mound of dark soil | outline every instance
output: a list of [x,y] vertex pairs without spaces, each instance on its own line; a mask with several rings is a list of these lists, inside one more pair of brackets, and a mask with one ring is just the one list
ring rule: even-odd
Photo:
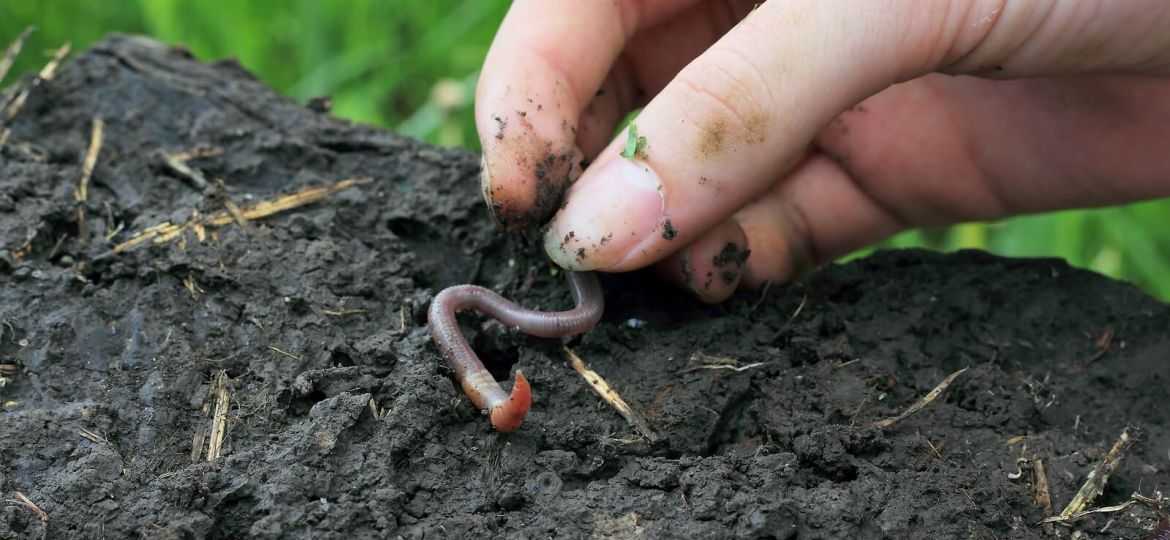
[[[68,61],[54,79],[34,86],[0,152],[0,484],[4,494],[0,538],[484,538],[605,537],[686,538],[1045,538],[1034,464],[1042,460],[1055,514],[1060,512],[1128,425],[1136,437],[1092,507],[1122,503],[1136,490],[1150,497],[1170,483],[1170,308],[1132,287],[1049,260],[1009,260],[978,253],[890,252],[819,271],[803,282],[704,307],[638,273],[604,278],[609,310],[599,328],[569,345],[645,416],[657,437],[642,437],[599,400],[569,366],[559,343],[526,337],[471,315],[464,319],[475,346],[502,378],[519,365],[534,383],[534,407],[520,432],[498,436],[456,388],[424,325],[427,303],[441,286],[482,283],[526,305],[552,309],[569,304],[568,289],[538,251],[494,231],[478,193],[478,158],[344,122],[277,96],[234,63],[200,64],[181,51],[136,38],[114,37]],[[373,178],[306,205],[245,223],[207,223],[211,216],[350,178]],[[1157,519],[1146,504],[1075,521],[1089,538],[1141,538]],[[104,136],[84,202],[75,201],[95,117],[103,120]],[[874,423],[899,414],[955,371],[966,368],[943,394],[921,410],[883,429]],[[165,221],[185,230],[116,252],[112,248]],[[206,186],[166,166],[164,156],[183,152]],[[219,458],[206,456],[222,440]]]

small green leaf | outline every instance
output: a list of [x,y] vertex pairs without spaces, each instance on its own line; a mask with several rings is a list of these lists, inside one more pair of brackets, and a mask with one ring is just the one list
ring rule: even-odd
[[627,139],[624,149],[620,153],[621,156],[629,159],[639,158],[646,160],[648,156],[646,152],[647,142],[645,137],[638,136],[636,125],[630,122]]
[[636,125],[631,123],[628,130],[628,136],[624,150],[620,154],[621,156],[628,159],[633,159],[637,154],[640,141],[644,146],[645,139],[643,138],[639,141]]

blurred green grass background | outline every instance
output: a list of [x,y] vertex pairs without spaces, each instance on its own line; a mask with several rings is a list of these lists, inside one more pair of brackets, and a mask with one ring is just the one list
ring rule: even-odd
[[[439,145],[479,149],[472,118],[474,86],[482,60],[508,3],[486,0],[250,0],[7,0],[0,3],[0,47],[5,47],[28,25],[36,28],[2,87],[12,83],[19,74],[38,71],[52,50],[67,42],[79,51],[110,32],[142,33],[169,43],[186,45],[200,60],[234,57],[272,87],[301,103],[318,96],[331,95],[336,116],[383,127]],[[912,230],[847,258],[860,256],[880,247],[923,246],[942,251],[976,247],[1007,256],[1051,256],[1064,258],[1072,264],[1132,282],[1164,300],[1170,300],[1170,201],[1166,200],[1105,209],[1063,212],[988,223],[966,224],[939,230]]]

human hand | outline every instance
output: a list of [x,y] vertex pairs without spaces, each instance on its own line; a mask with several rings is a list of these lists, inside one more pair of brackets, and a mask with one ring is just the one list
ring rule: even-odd
[[[933,226],[1065,208],[1103,206],[1170,194],[1170,3],[1158,1],[958,0],[944,2],[775,0],[761,4],[723,0],[518,0],[511,8],[488,54],[477,91],[476,122],[483,145],[485,197],[501,224],[512,229],[541,224],[556,213],[545,234],[545,248],[556,263],[573,270],[627,271],[655,264],[669,278],[709,303],[725,299],[738,287],[787,280],[808,268],[911,227]],[[644,106],[635,125],[647,142],[645,159],[620,157],[628,134],[610,135],[626,111]],[[583,159],[594,160],[581,175]]]

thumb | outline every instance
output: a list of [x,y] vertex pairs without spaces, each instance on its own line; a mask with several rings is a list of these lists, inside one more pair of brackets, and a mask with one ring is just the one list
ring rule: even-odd
[[[890,85],[936,71],[1007,77],[1104,71],[1164,72],[1170,64],[1170,34],[1158,30],[1170,22],[1170,5],[1153,1],[1118,3],[1042,1],[851,2],[793,1],[764,3],[682,71],[643,109],[636,122],[637,138],[622,132],[568,191],[567,202],[550,224],[544,240],[549,255],[560,265],[573,270],[628,271],[656,262],[701,237],[764,192],[807,154],[810,142],[836,115]],[[640,138],[646,138],[641,153],[623,152]]]

